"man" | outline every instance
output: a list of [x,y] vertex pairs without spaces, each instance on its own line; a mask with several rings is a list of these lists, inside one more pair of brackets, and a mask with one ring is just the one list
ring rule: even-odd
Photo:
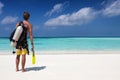
[[[26,35],[26,39],[25,37],[24,41],[18,42],[17,46],[16,47],[16,55],[17,53],[16,60],[16,71],[19,71],[19,65],[20,59],[20,55],[22,55],[22,72],[26,71],[25,70],[26,56],[26,55],[29,51],[28,50],[27,37]],[[23,15],[23,20],[24,18],[23,23],[24,25],[27,30],[27,35],[29,33],[31,43],[33,50],[34,48],[33,40],[32,31],[32,26],[28,21],[28,20],[30,16],[31,15],[27,12],[24,12]],[[16,27],[18,27],[20,23],[17,23]]]

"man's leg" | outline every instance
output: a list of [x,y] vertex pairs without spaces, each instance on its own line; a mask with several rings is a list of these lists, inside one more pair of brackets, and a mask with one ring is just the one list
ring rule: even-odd
[[25,66],[26,60],[26,54],[22,54],[22,72],[26,71],[25,70]]
[[27,49],[22,49],[22,72],[26,71],[25,70],[25,66],[26,60]]
[[19,71],[19,65],[21,52],[22,52],[21,49],[16,49],[16,56],[17,54],[16,59],[16,71]]
[[19,71],[19,65],[20,59],[20,55],[17,55],[16,58],[16,71]]

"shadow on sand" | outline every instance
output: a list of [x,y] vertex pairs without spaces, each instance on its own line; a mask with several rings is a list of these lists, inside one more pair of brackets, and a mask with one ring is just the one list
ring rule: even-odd
[[39,67],[32,67],[26,68],[26,72],[33,71],[38,71],[42,70],[46,68],[46,66],[41,66]]

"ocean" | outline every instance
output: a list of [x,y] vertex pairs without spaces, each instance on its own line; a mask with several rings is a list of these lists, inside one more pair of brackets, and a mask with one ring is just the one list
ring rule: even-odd
[[[75,50],[73,51],[84,50],[120,50],[120,38],[83,38],[79,37],[81,38],[34,38],[35,50],[36,51],[58,51],[63,50],[67,51],[68,49],[68,51],[73,50],[71,51]],[[10,43],[9,38],[0,38],[0,51],[12,51],[13,49],[10,45]],[[31,48],[30,41],[28,38],[29,48],[29,49]]]

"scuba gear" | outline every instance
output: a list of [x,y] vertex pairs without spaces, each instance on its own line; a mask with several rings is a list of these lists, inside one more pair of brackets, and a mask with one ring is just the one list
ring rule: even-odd
[[[12,47],[18,49],[20,47],[24,49],[26,48],[28,51],[28,55],[29,53],[27,41],[27,27],[25,27],[22,21],[20,22],[19,23],[19,24],[16,29],[12,32],[9,39],[10,39],[11,45]],[[15,53],[14,51],[13,53]]]

